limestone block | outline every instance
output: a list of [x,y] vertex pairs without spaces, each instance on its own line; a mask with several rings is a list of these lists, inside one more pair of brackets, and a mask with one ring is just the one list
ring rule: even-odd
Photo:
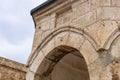
[[[79,49],[84,40],[84,37],[80,34],[75,33],[71,32],[70,33],[69,38],[67,42],[67,45],[70,46],[75,47],[73,48]],[[74,44],[73,45],[73,43],[74,43]]]
[[45,46],[43,43],[43,47],[41,51],[42,51],[45,56],[52,50],[55,48],[55,39],[53,37],[53,39],[45,43]]
[[42,41],[51,33],[51,30],[46,30],[48,31],[42,31],[42,35],[41,33],[42,39],[41,37]]
[[111,6],[111,0],[101,0],[102,7],[103,6]]
[[36,29],[34,37],[34,44],[37,45],[42,41],[42,31],[38,29]]
[[42,61],[45,57],[45,56],[42,52],[41,50],[40,52],[36,54],[33,58],[34,58],[32,62],[32,64],[29,69],[33,72],[37,72],[37,70]]
[[101,0],[90,0],[91,8],[91,9],[95,9],[101,6]]
[[69,32],[63,32],[55,36],[55,47],[62,45],[66,45],[66,44],[68,40]]
[[101,73],[104,72],[104,67],[100,64],[102,63],[99,58],[97,59],[92,63],[88,66],[89,73],[90,77],[90,80],[102,80],[101,77]]
[[114,61],[112,62],[103,69],[104,71],[101,72],[101,79],[99,80],[119,80],[120,78],[120,71],[119,73],[120,69],[120,62],[118,61]]
[[95,22],[96,20],[96,12],[94,11],[90,11],[92,12],[89,12],[81,16],[79,16],[75,19],[70,22],[69,24],[72,26],[74,26],[78,28],[83,29],[88,25],[89,25]]
[[75,26],[77,28],[84,29],[86,25],[87,21],[86,22],[86,17],[88,16],[84,15],[79,17],[78,18],[71,21],[70,24],[71,26]]
[[70,10],[66,12],[64,12],[59,14],[57,20],[57,26],[55,27],[62,27],[68,25],[68,23],[72,22],[70,21],[73,20],[75,17],[74,13],[75,15],[75,13]]
[[0,80],[25,80],[26,73],[27,69],[26,71],[26,66],[25,65],[11,60],[0,57]]
[[103,19],[106,19],[110,20],[108,19],[113,20],[120,20],[120,14],[119,16],[120,12],[120,8],[118,7],[103,7]]
[[41,30],[45,31],[50,29],[50,20],[48,20],[48,21],[40,23]]
[[95,22],[96,20],[96,11],[92,11],[86,14],[86,24],[89,25]]
[[33,53],[36,49],[42,40],[42,31],[38,29],[36,29],[34,36],[33,44],[31,53]]
[[100,7],[96,9],[96,12],[97,20],[101,20],[103,17],[103,11],[102,7]]
[[117,29],[117,22],[115,21],[104,21],[102,22],[98,22],[92,25],[85,29],[85,30],[95,41],[98,46],[98,49],[103,48],[105,47],[103,46],[107,45],[105,43],[113,32]]
[[95,49],[90,43],[88,40],[85,40],[85,41],[82,46],[81,45],[80,51],[83,56],[84,57],[87,64],[88,65],[92,63],[98,58],[98,54]]
[[50,20],[50,25],[49,23],[50,31],[52,29],[51,33],[55,28],[56,26],[56,17],[55,17],[51,19]]
[[77,17],[86,13],[86,12],[90,11],[90,5],[89,1],[86,0],[84,3],[81,3],[81,0],[78,1],[80,2],[76,2],[72,4],[73,10],[75,13],[76,17]]
[[112,6],[120,6],[120,0],[112,0]]
[[120,35],[113,43],[111,47],[111,55],[116,58],[119,59],[120,59]]
[[26,76],[26,80],[34,80],[34,75],[36,74],[32,73],[34,72],[28,71]]
[[49,22],[50,18],[50,15],[47,15],[43,17],[41,17],[38,15],[36,16],[34,16],[35,21],[38,29],[39,25],[41,28],[40,24],[41,26],[41,23]]

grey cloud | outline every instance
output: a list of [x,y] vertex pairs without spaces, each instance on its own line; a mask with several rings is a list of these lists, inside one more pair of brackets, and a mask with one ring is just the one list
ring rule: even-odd
[[22,63],[25,63],[29,55],[31,50],[33,37],[34,33],[34,26],[33,21],[30,15],[30,10],[41,3],[47,0],[19,0],[21,1],[15,0],[6,0],[2,1],[4,0],[0,1],[0,11],[1,9],[0,16],[0,45],[1,43],[0,48],[0,56],[6,57],[10,59],[15,60]]

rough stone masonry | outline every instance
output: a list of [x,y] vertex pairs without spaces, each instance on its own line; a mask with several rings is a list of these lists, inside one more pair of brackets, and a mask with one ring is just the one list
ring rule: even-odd
[[[120,80],[120,0],[49,0],[44,3],[33,9],[31,12],[35,25],[35,32],[33,45],[32,50],[25,68],[23,64],[22,66],[26,70],[19,68],[18,73],[22,71],[22,76],[26,76],[26,80]],[[11,79],[0,79],[1,80],[24,80],[24,77],[20,79],[19,78]],[[10,72],[15,69],[14,66],[10,66],[14,68],[12,68],[8,69]],[[6,73],[8,71],[4,71],[6,70],[0,68],[0,72],[2,71]],[[5,63],[0,63],[3,64]]]
[[27,63],[28,69],[26,77],[27,80],[120,80],[120,0],[48,0],[48,1],[32,10],[31,13],[32,16],[35,24],[35,32],[33,46],[32,51]]

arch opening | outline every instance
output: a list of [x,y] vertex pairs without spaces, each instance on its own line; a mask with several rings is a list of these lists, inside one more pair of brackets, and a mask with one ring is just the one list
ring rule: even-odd
[[39,66],[38,70],[37,71],[35,76],[35,80],[90,80],[89,75],[89,74],[88,70],[87,65],[84,58],[80,52],[76,49],[68,46],[64,46],[63,45],[59,46],[55,48],[49,53],[48,54]]

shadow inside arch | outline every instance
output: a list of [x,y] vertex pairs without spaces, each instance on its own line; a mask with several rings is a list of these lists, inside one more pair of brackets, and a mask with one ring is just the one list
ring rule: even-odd
[[80,52],[76,49],[75,48],[63,45],[59,46],[55,48],[47,54],[40,65],[39,64],[39,68],[38,68],[35,76],[35,80],[90,80],[89,75],[89,74],[88,70],[87,65],[84,58]]

